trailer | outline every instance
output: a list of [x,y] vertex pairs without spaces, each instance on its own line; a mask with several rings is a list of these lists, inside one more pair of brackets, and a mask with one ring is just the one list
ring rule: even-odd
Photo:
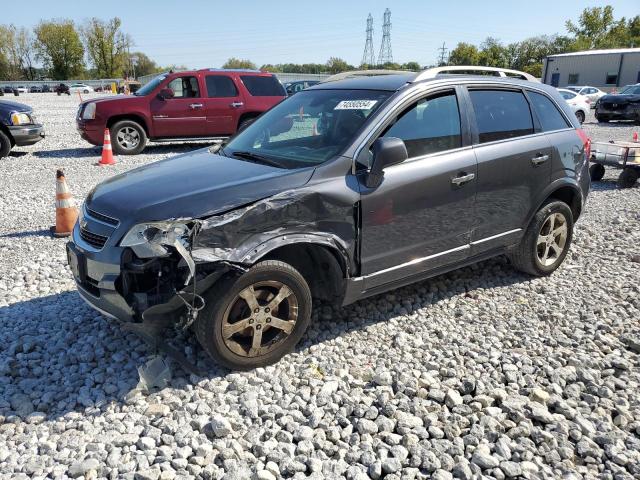
[[612,140],[608,142],[594,142],[591,147],[590,170],[591,181],[598,181],[602,179],[605,173],[605,166],[622,170],[617,181],[617,185],[621,188],[629,188],[634,186],[640,176],[640,142],[614,141]]

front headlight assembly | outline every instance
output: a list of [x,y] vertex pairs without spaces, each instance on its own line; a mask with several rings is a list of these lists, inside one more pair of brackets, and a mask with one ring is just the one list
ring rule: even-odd
[[85,105],[82,115],[82,119],[86,120],[95,119],[96,111],[96,102],[92,102]]
[[190,230],[186,224],[179,222],[151,222],[147,223],[138,224],[131,228],[121,241],[120,245],[124,247],[131,247],[139,258],[148,258],[168,255],[169,253],[165,246],[175,246],[176,243],[183,247],[188,246]]
[[16,126],[23,125],[28,125],[33,123],[33,121],[31,117],[30,117],[28,113],[20,112],[13,112],[11,115],[11,119],[12,125]]

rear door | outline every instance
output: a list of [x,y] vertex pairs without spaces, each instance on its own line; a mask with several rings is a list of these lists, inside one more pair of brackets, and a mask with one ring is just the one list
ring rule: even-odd
[[527,98],[520,88],[469,87],[468,93],[475,120],[473,131],[474,149],[478,163],[477,195],[475,213],[475,224],[472,234],[472,254],[513,243],[522,233],[524,224],[532,205],[550,182],[552,150],[550,144],[534,118]]
[[245,110],[259,113],[266,111],[286,97],[286,92],[284,88],[274,75],[262,74],[241,74],[240,79],[245,90],[244,94]]
[[206,135],[206,119],[204,111],[204,103],[201,93],[202,89],[196,76],[192,74],[185,74],[169,80],[162,88],[170,88],[173,92],[173,98],[164,99],[154,96],[149,104],[156,137],[189,137]]
[[207,135],[216,136],[229,135],[235,132],[241,114],[244,110],[243,107],[244,103],[240,94],[232,77],[224,74],[205,74],[204,77],[206,89],[206,94],[204,100],[204,111],[206,118],[206,131]]

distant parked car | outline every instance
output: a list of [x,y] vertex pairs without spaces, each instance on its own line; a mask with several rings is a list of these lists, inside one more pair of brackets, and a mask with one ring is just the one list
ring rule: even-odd
[[603,96],[607,94],[596,87],[588,86],[568,86],[564,88],[573,91],[588,98],[591,102],[591,108],[594,108],[596,101]]
[[319,83],[319,81],[307,80],[302,81],[297,81],[286,83],[284,86],[288,96],[290,96],[303,90]]
[[55,87],[55,92],[56,90],[57,95],[65,94],[70,95],[70,90],[68,86],[62,83],[59,84],[59,85]]
[[41,91],[45,93],[48,93],[52,91],[50,86],[47,84],[43,84],[41,88]]
[[40,86],[34,85],[30,87],[30,92],[33,93],[42,93],[42,87]]
[[588,98],[582,95],[578,94],[574,91],[566,89],[558,89],[559,92],[573,110],[577,118],[581,124],[585,121],[586,115],[590,108],[590,102]]
[[0,100],[0,158],[7,157],[13,146],[25,146],[34,144],[43,139],[45,135],[43,126],[36,121],[30,106],[15,102],[4,100]]
[[85,84],[77,83],[76,84],[72,84],[69,88],[70,93],[74,93],[78,92],[85,93],[89,93],[94,92],[94,88],[90,86]]
[[4,93],[13,93],[13,87],[9,86],[4,86],[2,89]]
[[105,128],[110,128],[113,152],[124,155],[138,154],[144,149],[148,140],[166,142],[174,140],[213,140],[229,137],[246,126],[262,113],[268,110],[286,97],[284,88],[273,74],[255,70],[238,70],[204,69],[195,71],[185,71],[161,74],[130,96],[105,97],[86,101],[80,104],[76,118],[77,126],[82,138],[95,145],[102,145]]
[[18,91],[18,93],[28,93],[29,91],[29,89],[27,87],[23,86],[19,86],[14,89]]
[[640,124],[640,83],[625,87],[618,93],[605,95],[598,100],[595,106],[595,115],[598,122],[607,122],[611,120],[633,120]]

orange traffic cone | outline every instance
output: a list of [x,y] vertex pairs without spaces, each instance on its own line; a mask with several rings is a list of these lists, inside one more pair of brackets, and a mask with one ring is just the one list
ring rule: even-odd
[[51,232],[54,237],[65,237],[70,236],[78,217],[78,210],[75,206],[75,202],[66,182],[64,174],[62,170],[57,170],[56,175],[56,224],[51,227]]
[[101,166],[108,165],[115,165],[116,163],[114,156],[113,156],[109,129],[105,129],[104,136],[102,154],[101,161],[97,164]]

